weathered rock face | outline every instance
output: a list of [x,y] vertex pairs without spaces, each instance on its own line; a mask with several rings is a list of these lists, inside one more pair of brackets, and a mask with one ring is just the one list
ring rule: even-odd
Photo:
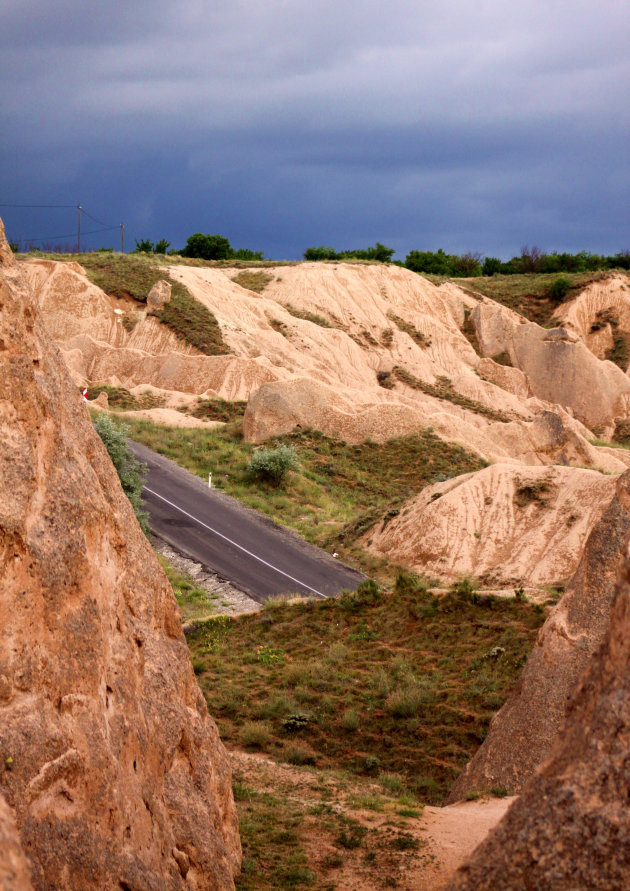
[[630,281],[627,275],[612,274],[608,277],[591,283],[573,299],[562,303],[554,313],[554,318],[573,331],[575,331],[592,352],[600,359],[604,359],[608,351],[614,347],[615,338],[621,335],[627,341],[630,330]]
[[368,549],[422,573],[449,581],[472,575],[483,578],[484,584],[500,588],[551,584],[570,577],[575,571],[588,534],[601,516],[614,491],[615,479],[590,470],[570,467],[528,467],[495,463],[484,469],[429,486],[407,503],[395,518],[370,530],[363,539]]
[[160,280],[154,284],[147,296],[147,306],[151,309],[160,309],[165,303],[170,302],[172,289],[172,285],[168,282],[164,280]]
[[0,390],[0,790],[12,808],[35,888],[78,889],[130,888],[137,889],[231,889],[241,856],[227,757],[194,677],[172,591],[140,530],[114,470],[56,348],[42,328],[34,300],[17,264],[11,264],[0,232]]
[[514,692],[492,722],[488,737],[452,788],[448,801],[456,801],[473,789],[507,788],[511,792],[518,792],[536,768],[547,756],[555,738],[565,719],[568,703],[590,659],[600,648],[609,623],[611,603],[625,539],[630,529],[630,472],[626,472],[617,481],[615,496],[588,537],[580,563],[568,589],[543,626]]
[[627,889],[630,872],[630,820],[628,810],[628,791],[630,783],[630,555],[626,544],[624,566],[611,613],[610,625],[603,646],[593,659],[570,706],[566,723],[555,743],[549,758],[539,769],[498,826],[477,849],[468,863],[461,868],[449,886],[452,891],[495,889],[553,889],[559,891],[578,889]]
[[570,408],[579,419],[590,428],[610,426],[616,416],[626,416],[630,408],[630,380],[614,363],[600,361],[585,344],[577,340],[576,334],[561,327],[548,331],[534,323],[528,323],[509,310],[495,305],[481,304],[472,311],[471,318],[484,356],[493,356],[503,352],[508,354],[513,365],[524,372],[530,393],[547,402]]
[[32,885],[30,881],[28,865],[23,851],[13,815],[2,795],[0,795],[0,891],[32,891]]

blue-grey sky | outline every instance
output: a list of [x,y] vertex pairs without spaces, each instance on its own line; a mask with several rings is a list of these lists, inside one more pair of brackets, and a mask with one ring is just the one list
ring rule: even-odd
[[[508,259],[526,244],[552,250],[615,252],[630,248],[629,171],[630,6],[626,0],[348,0],[152,0],[89,4],[81,0],[3,0],[0,10],[0,204],[78,204],[107,225],[125,222],[126,246],[141,238],[166,239],[179,248],[192,232],[221,233],[236,247],[249,247],[277,259],[297,259],[309,245],[330,244],[338,250],[384,242],[402,259],[409,250],[475,251]],[[10,238],[67,235],[77,228],[73,210],[0,208]],[[119,233],[84,236],[84,244],[120,246]],[[83,232],[100,227],[84,219]]]

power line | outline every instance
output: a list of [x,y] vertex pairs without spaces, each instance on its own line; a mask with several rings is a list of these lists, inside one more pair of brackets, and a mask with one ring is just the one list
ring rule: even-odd
[[[108,224],[94,217],[87,212],[82,205],[81,211],[83,215],[102,226],[108,226]],[[108,228],[119,228],[119,226],[112,226]]]
[[[37,241],[52,240],[66,238],[76,238],[78,233],[74,232],[61,235],[52,235],[33,237],[35,236],[19,236],[17,240],[26,242],[33,241]],[[88,231],[81,234],[86,235],[95,234],[109,231],[118,230],[121,226],[114,226]]]
[[20,208],[61,209],[70,209],[68,208],[76,209],[76,205],[41,205],[19,204],[8,204],[0,203],[0,207]]
[[81,215],[83,215],[103,228],[83,232],[84,236],[106,232],[110,232],[120,229],[121,235],[121,250],[124,251],[124,224],[112,225],[111,226],[87,212],[80,203],[76,205],[28,204],[8,203],[0,203],[0,208],[46,209],[77,209],[79,214],[77,231],[60,235],[53,235],[20,237],[19,240],[27,243],[39,241],[41,242],[65,239],[70,238],[76,238],[78,243],[78,250],[81,251]]

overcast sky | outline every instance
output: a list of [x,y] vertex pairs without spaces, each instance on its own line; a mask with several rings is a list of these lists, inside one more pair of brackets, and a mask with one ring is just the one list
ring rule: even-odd
[[[221,233],[236,247],[249,247],[277,259],[295,259],[310,245],[329,244],[339,250],[384,242],[402,259],[410,249],[474,252],[507,258],[533,243],[544,249],[613,253],[630,248],[629,176],[630,5],[627,0],[377,0],[152,0],[91,4],[81,0],[1,0],[0,9],[0,204],[82,204],[93,217],[109,225],[125,222],[126,246],[141,238],[167,239],[180,248],[192,232]],[[71,234],[77,227],[73,210],[0,208],[10,239]],[[119,232],[83,236],[89,246],[120,245]],[[83,232],[99,225],[84,219]]]

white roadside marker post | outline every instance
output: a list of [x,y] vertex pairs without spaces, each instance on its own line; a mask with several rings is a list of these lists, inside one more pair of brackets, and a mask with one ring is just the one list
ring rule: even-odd
[[208,477],[208,487],[211,488],[212,486],[212,474],[213,473],[209,472]]

